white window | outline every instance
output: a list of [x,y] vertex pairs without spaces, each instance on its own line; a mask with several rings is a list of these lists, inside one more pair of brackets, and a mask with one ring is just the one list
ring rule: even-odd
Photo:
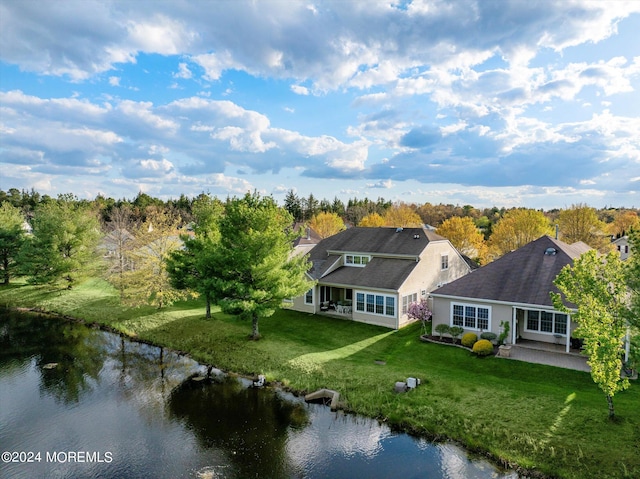
[[448,255],[444,254],[442,255],[441,256],[441,269],[443,270],[447,270],[449,267]]
[[309,289],[305,294],[305,301],[304,299],[305,304],[313,304],[313,289]]
[[469,304],[461,304],[453,303],[451,309],[451,326],[457,326],[473,330],[490,330],[490,315],[491,311],[490,307],[481,306]]
[[372,293],[356,292],[356,311],[377,315],[390,316],[395,317],[396,313],[395,306],[395,297]]
[[527,310],[526,312],[525,331],[547,334],[557,334],[565,336],[567,333],[568,316],[565,314],[551,311]]
[[416,302],[417,302],[417,293],[413,293],[402,297],[402,315],[407,314],[408,309],[411,303]]
[[345,256],[345,264],[348,266],[357,266],[362,267],[367,265],[371,258],[369,255],[355,255],[349,254]]

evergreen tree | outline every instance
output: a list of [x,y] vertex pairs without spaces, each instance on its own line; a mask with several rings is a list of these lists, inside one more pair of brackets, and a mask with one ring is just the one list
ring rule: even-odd
[[99,262],[99,256],[97,252],[97,245],[101,235],[96,214],[85,204],[80,203],[72,195],[61,195],[58,200],[40,204],[35,211],[32,225],[33,233],[22,249],[19,260],[31,283],[56,285],[62,282],[68,289],[78,282],[81,277],[93,274]]
[[257,193],[247,194],[243,197],[228,200],[225,206],[225,213],[219,222],[220,242],[215,259],[216,295],[223,310],[252,320],[252,338],[259,338],[259,319],[271,316],[282,304],[283,300],[301,295],[313,285],[305,276],[309,266],[305,256],[293,255],[293,241],[296,235],[290,229],[293,219],[287,211],[278,207],[272,197],[260,197]]
[[25,240],[25,231],[23,227],[25,220],[19,209],[13,206],[9,202],[5,202],[0,207],[0,272],[3,284],[9,284],[10,278],[16,274],[18,265],[16,259]]

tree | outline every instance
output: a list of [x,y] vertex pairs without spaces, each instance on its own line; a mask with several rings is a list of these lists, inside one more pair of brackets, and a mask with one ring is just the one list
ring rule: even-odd
[[318,212],[319,206],[319,201],[313,196],[312,192],[307,199],[300,200],[302,204],[303,210],[303,219],[307,220],[311,218]]
[[407,310],[407,316],[411,319],[422,321],[423,331],[426,335],[427,331],[427,322],[431,321],[432,313],[428,306],[427,300],[423,298],[418,302],[412,302],[409,306]]
[[576,204],[567,209],[561,211],[558,218],[558,223],[561,234],[561,239],[566,243],[571,244],[575,242],[581,241],[596,249],[601,252],[605,252],[609,247],[610,243],[609,239],[606,235],[607,225],[598,219],[596,210],[584,204]]
[[303,211],[302,202],[293,189],[290,189],[287,193],[284,202],[284,207],[293,217],[294,221],[298,222],[303,220]]
[[632,229],[640,229],[640,218],[635,211],[625,210],[627,211],[617,212],[612,223],[609,224],[609,233],[616,237],[620,237],[626,234],[629,234]]
[[485,259],[487,250],[483,235],[479,231],[471,217],[453,217],[446,220],[437,228],[436,233],[448,239],[453,245],[457,249],[463,254],[471,258],[473,258],[481,262]]
[[7,201],[0,206],[0,269],[3,284],[9,284],[11,277],[16,273],[18,264],[16,259],[25,240],[25,233],[23,226],[25,220],[19,209],[13,206]]
[[247,193],[244,197],[229,199],[225,205],[225,214],[219,221],[220,242],[215,259],[216,281],[216,294],[223,311],[252,319],[252,338],[259,339],[259,319],[271,316],[282,304],[283,300],[298,296],[309,290],[313,284],[305,278],[309,266],[305,255],[293,255],[293,242],[296,234],[291,231],[292,217],[285,209],[279,208],[271,197],[261,197],[256,193],[251,194]]
[[400,203],[392,206],[391,208],[387,209],[384,215],[385,225],[393,227],[418,227],[422,226],[422,220],[420,217],[412,207],[404,203]]
[[552,234],[551,226],[548,220],[542,212],[530,209],[514,209],[507,212],[496,224],[489,240],[489,254],[494,259],[519,248],[547,234]]
[[139,306],[147,304],[160,308],[170,305],[177,301],[188,297],[188,293],[177,289],[172,286],[170,277],[166,267],[170,254],[182,246],[178,229],[180,222],[180,217],[167,211],[163,208],[152,206],[145,211],[146,221],[134,230],[134,238],[131,250],[127,254],[127,259],[131,264],[131,268],[124,272],[120,278],[112,278],[115,287],[124,292],[123,302],[130,306]]
[[[621,377],[623,347],[628,325],[627,319],[629,312],[627,301],[628,294],[624,266],[617,253],[611,252],[604,258],[598,256],[596,250],[590,250],[575,260],[573,266],[567,264],[553,282],[564,295],[564,300],[559,293],[551,293],[554,306],[558,310],[571,314],[578,326],[574,335],[583,339],[584,349],[587,355],[592,378],[605,394],[609,410],[609,419],[614,417],[613,397],[615,393],[626,389],[629,384],[628,379]],[[575,304],[577,309],[567,305],[564,301]]]
[[634,229],[629,234],[629,240],[631,253],[625,263],[626,269],[627,285],[630,291],[630,304],[631,308],[630,321],[636,329],[640,329],[640,229]]
[[344,230],[345,226],[343,221],[337,214],[328,212],[321,212],[312,217],[309,223],[310,227],[319,234],[321,238],[326,238]]
[[211,318],[211,305],[214,299],[216,278],[215,259],[220,238],[218,224],[224,208],[223,204],[218,199],[213,199],[208,196],[200,196],[194,202],[192,208],[195,222],[194,229],[194,238],[187,235],[180,236],[184,243],[184,247],[171,252],[167,261],[167,269],[172,285],[178,289],[195,291],[204,296],[206,303],[206,318]]
[[385,221],[383,217],[378,213],[374,212],[362,218],[358,224],[359,227],[381,227],[385,225]]
[[121,302],[125,300],[125,287],[124,276],[125,272],[132,269],[131,257],[131,253],[135,245],[134,237],[131,233],[136,227],[132,217],[132,210],[130,206],[125,203],[112,209],[110,213],[110,220],[106,226],[107,231],[104,241],[108,249],[108,259],[107,280],[118,288]]
[[30,277],[28,281],[33,284],[46,284],[55,285],[61,282],[69,288],[76,284],[81,277],[94,273],[99,261],[97,246],[101,235],[97,216],[87,205],[81,204],[71,195],[61,195],[57,200],[40,204],[35,210],[32,225],[32,235],[21,250],[19,261],[25,273]]
[[634,229],[629,232],[629,240],[631,253],[625,262],[627,283],[630,293],[630,310],[629,321],[631,328],[630,340],[631,338],[629,363],[634,365],[637,370],[640,363],[640,229]]

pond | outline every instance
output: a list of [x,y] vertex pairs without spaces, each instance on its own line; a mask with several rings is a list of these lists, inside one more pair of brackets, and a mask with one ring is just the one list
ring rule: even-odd
[[374,420],[332,411],[325,405],[305,403],[303,399],[272,388],[253,388],[248,380],[235,378],[214,370],[207,378],[207,368],[184,356],[154,346],[125,340],[121,336],[46,316],[0,310],[0,478],[18,478],[310,478],[518,478],[516,473],[501,471],[482,459],[469,457],[463,449],[451,444],[435,444],[393,431]]

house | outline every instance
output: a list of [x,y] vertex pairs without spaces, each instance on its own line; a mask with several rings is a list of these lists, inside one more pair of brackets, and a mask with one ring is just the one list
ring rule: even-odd
[[625,235],[612,241],[613,246],[620,255],[621,260],[626,260],[629,256],[630,252],[629,237]]
[[306,254],[312,250],[322,239],[320,235],[309,226],[301,223],[294,223],[293,229],[299,236],[294,242],[294,254]]
[[560,292],[552,283],[562,268],[591,248],[581,241],[570,245],[548,236],[544,236],[520,248],[431,293],[434,331],[438,324],[463,327],[465,331],[480,333],[485,331],[500,334],[502,321],[509,324],[509,336],[506,341],[513,344],[524,340],[559,344],[564,345],[565,352],[569,352],[571,345],[570,334],[575,328],[569,315],[555,311],[549,292]]
[[308,254],[311,267],[308,273],[309,278],[316,281],[316,285],[303,296],[292,300],[292,308],[299,311],[314,313],[337,314],[358,321],[397,329],[412,321],[406,316],[407,308],[411,303],[427,297],[429,292],[470,272],[472,268],[465,258],[456,250],[448,240],[424,228],[375,228],[353,227],[320,241]]

